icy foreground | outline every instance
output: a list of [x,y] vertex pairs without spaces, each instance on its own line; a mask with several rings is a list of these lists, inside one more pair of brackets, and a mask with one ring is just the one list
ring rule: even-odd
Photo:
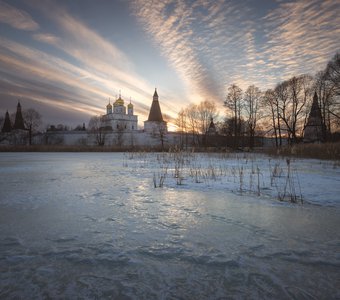
[[168,299],[338,299],[340,295],[338,286],[340,263],[340,166],[333,162],[312,160],[276,159],[258,155],[205,155],[81,153],[0,153],[0,299],[15,298],[29,299],[55,298]]

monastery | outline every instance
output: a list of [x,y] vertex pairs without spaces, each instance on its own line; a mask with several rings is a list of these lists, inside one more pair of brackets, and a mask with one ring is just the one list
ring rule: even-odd
[[[145,120],[143,128],[138,128],[138,116],[134,112],[134,106],[130,101],[127,105],[125,100],[120,95],[116,100],[111,103],[111,100],[104,108],[104,114],[97,118],[96,124],[91,124],[91,120],[87,127],[83,124],[82,128],[78,128],[74,130],[64,130],[55,126],[51,126],[46,132],[29,135],[29,130],[25,128],[21,110],[21,106],[18,102],[15,120],[12,125],[7,111],[6,113],[0,136],[0,145],[26,145],[30,143],[37,145],[55,145],[78,146],[109,146],[123,149],[144,148],[162,149],[175,146],[182,147],[188,147],[197,146],[201,144],[213,147],[224,147],[228,142],[225,136],[218,134],[212,118],[206,134],[200,136],[178,132],[168,132],[167,123],[163,118],[157,89],[155,89],[152,99],[147,120]],[[268,145],[272,145],[272,141],[268,141]]]
[[111,103],[111,100],[104,108],[104,113],[96,120],[96,124],[91,124],[91,120],[86,128],[85,124],[74,130],[63,130],[63,128],[52,126],[43,133],[34,133],[29,141],[29,130],[25,128],[21,112],[21,106],[18,102],[16,116],[12,126],[8,111],[6,113],[2,128],[0,135],[0,145],[26,145],[30,142],[35,145],[50,145],[83,146],[109,146],[124,149],[144,148],[149,149],[151,148],[160,150],[175,146],[180,148],[195,147],[203,144],[212,147],[224,147],[228,142],[225,136],[218,134],[212,118],[209,127],[205,135],[199,135],[187,134],[183,132],[174,132],[168,131],[167,123],[163,118],[160,102],[157,90],[156,88],[153,95],[147,120],[145,120],[143,128],[138,128],[138,116],[134,112],[134,106],[130,101],[126,106],[126,102],[120,94],[116,100]]
[[[176,143],[176,134],[167,132],[167,124],[164,120],[161,111],[157,89],[155,89],[153,96],[148,118],[144,123],[144,129],[138,129],[138,116],[134,114],[134,107],[132,103],[125,105],[124,99],[119,95],[118,99],[111,104],[110,101],[106,106],[106,114],[101,116],[101,122],[99,130],[92,130],[90,127],[86,132],[64,132],[63,143],[67,145],[81,144],[92,145],[122,146],[125,147],[142,146],[149,147],[163,147],[171,143]],[[48,133],[51,144],[55,138],[60,139],[55,131],[53,134]]]
[[[105,113],[99,117],[99,124],[92,125],[90,121],[88,128],[83,127],[77,130],[61,130],[52,125],[46,132],[34,136],[33,144],[58,145],[89,146],[93,145],[110,146],[114,146],[127,148],[136,146],[145,147],[161,148],[178,143],[179,135],[173,132],[168,132],[167,123],[163,118],[160,105],[157,89],[155,89],[152,100],[149,113],[148,118],[144,123],[144,129],[138,129],[138,116],[134,114],[134,107],[131,101],[127,105],[121,95],[111,104],[111,101],[107,104]],[[21,110],[20,102],[18,102],[16,115],[13,127],[7,111],[1,133],[0,144],[27,144],[28,142],[26,138],[28,130],[24,125]],[[19,131],[22,137],[19,143],[17,137]]]
[[148,118],[144,123],[144,129],[138,129],[138,117],[134,112],[134,105],[130,102],[126,105],[125,101],[120,95],[113,103],[109,102],[106,106],[106,111],[100,118],[100,123],[99,128],[87,128],[87,130],[69,131],[46,131],[46,144],[82,145],[99,145],[125,147],[132,147],[136,146],[143,147],[163,147],[169,144],[176,143],[176,133],[168,133],[167,124],[164,120],[161,111],[157,89],[155,89],[153,96]]

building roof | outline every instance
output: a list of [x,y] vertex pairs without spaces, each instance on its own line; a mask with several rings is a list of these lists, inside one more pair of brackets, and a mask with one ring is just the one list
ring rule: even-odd
[[110,99],[109,102],[106,107],[108,108],[112,108],[112,106],[110,102]]
[[164,122],[161,111],[160,106],[158,99],[157,89],[156,88],[153,97],[153,99],[149,114],[148,121]]
[[155,91],[153,97],[157,97],[158,98],[157,88],[155,88]]
[[13,127],[13,129],[23,129],[24,131],[25,127],[23,117],[22,115],[20,102],[18,102],[17,109],[16,113],[15,120]]
[[211,121],[207,131],[207,133],[211,134],[215,134],[216,132],[216,127],[213,121],[213,119],[211,116]]
[[322,122],[322,117],[321,112],[318,101],[318,97],[316,93],[316,91],[313,98],[313,100],[311,110],[309,115],[309,119],[312,118],[317,118],[320,123]]
[[2,128],[2,132],[4,133],[6,132],[10,132],[12,127],[11,125],[11,121],[10,120],[8,110],[5,115],[5,118],[4,123]]
[[119,98],[115,101],[114,106],[124,106],[124,101],[119,94]]
[[324,129],[321,111],[318,102],[318,98],[316,92],[314,95],[312,106],[304,132],[304,142],[318,142],[322,141],[324,137],[323,138]]

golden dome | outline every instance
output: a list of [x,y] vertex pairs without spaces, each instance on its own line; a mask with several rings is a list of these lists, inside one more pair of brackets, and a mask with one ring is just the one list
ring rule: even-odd
[[131,102],[128,104],[128,108],[133,108],[133,104]]
[[112,108],[112,105],[110,103],[105,107],[109,108]]
[[115,101],[114,105],[117,106],[124,106],[124,100],[120,97]]

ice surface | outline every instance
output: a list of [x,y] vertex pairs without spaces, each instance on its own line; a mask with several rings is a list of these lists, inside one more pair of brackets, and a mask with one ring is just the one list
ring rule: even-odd
[[[255,299],[336,299],[340,297],[338,286],[340,263],[340,212],[339,192],[340,168],[335,162],[312,160],[290,160],[290,181],[298,200],[294,205],[288,197],[278,201],[278,195],[292,190],[287,183],[288,168],[286,159],[274,159],[262,155],[172,154],[71,153],[0,153],[0,298],[29,298],[33,299],[56,298],[167,299]],[[163,175],[163,187],[158,186]]]

